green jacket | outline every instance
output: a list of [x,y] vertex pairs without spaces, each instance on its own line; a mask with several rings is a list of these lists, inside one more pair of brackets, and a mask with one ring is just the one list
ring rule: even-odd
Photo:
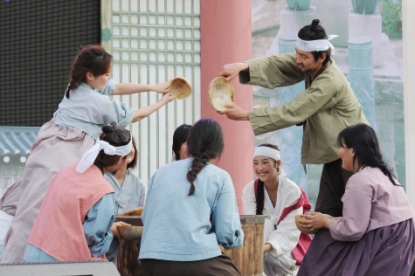
[[369,124],[364,115],[360,104],[356,98],[346,78],[332,59],[320,71],[312,82],[310,77],[299,71],[297,67],[295,54],[284,54],[263,58],[257,58],[246,61],[249,67],[249,71],[240,72],[239,77],[241,84],[251,84],[271,88],[292,85],[304,80],[306,88],[297,98],[288,104],[255,110],[248,112],[249,119],[255,135],[258,135],[288,127],[305,122],[302,143],[302,164],[322,164],[331,162],[339,158],[337,154],[338,149],[337,138],[339,132],[348,126],[360,123]]

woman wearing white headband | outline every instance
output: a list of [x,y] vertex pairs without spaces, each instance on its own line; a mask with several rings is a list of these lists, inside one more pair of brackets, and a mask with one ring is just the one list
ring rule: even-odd
[[285,177],[281,167],[280,153],[277,146],[269,144],[262,144],[255,149],[253,161],[253,169],[258,178],[247,184],[243,190],[243,213],[246,215],[266,215],[264,230],[264,273],[269,276],[280,275],[295,275],[311,242],[311,236],[307,234],[302,234],[297,228],[295,222],[295,216],[303,214],[311,208],[306,195],[295,183]]
[[104,178],[103,173],[117,171],[124,164],[123,160],[128,156],[132,148],[131,132],[123,128],[117,128],[114,123],[102,127],[103,132],[95,145],[84,154],[80,162],[65,167],[55,176],[49,186],[28,240],[24,257],[25,261],[35,262],[67,261],[104,259],[114,235],[118,236],[117,225],[127,225],[122,222],[114,223],[116,207],[113,188]]

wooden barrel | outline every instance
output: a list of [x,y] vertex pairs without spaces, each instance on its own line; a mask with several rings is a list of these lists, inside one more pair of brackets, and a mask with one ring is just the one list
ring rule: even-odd
[[[144,270],[138,261],[138,257],[140,249],[141,237],[140,239],[129,241],[120,240],[120,246],[117,257],[117,268],[121,276],[147,276]],[[135,216],[117,216],[115,221],[122,221],[130,224],[136,226],[143,226],[142,222],[141,217]]]
[[[230,257],[240,272],[242,276],[262,276],[263,270],[263,234],[265,217],[261,215],[249,216],[245,215],[241,215],[240,218],[242,230],[244,231],[244,241],[243,246],[234,249],[228,250],[221,248],[224,254]],[[117,267],[121,276],[142,276],[147,275],[144,270],[138,262],[138,255],[139,255],[141,239],[137,240],[131,241],[120,240],[120,246],[117,258]],[[137,226],[143,226],[141,217],[117,216],[115,221],[122,221]]]
[[234,249],[226,250],[222,248],[223,254],[229,256],[232,260],[240,272],[242,276],[263,276],[263,248],[264,242],[263,237],[265,216],[259,215],[241,215],[240,217],[242,230],[244,231],[244,241],[242,246]]

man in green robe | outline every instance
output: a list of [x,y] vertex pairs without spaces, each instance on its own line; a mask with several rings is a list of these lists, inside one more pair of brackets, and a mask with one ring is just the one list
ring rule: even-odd
[[276,87],[289,86],[305,80],[305,90],[293,101],[284,105],[247,111],[243,110],[238,105],[228,105],[226,110],[222,113],[232,120],[249,120],[255,135],[266,133],[295,125],[303,125],[303,134],[301,156],[301,164],[324,164],[315,210],[333,216],[342,216],[342,205],[341,198],[344,193],[346,183],[351,174],[342,169],[342,164],[337,153],[338,149],[337,138],[339,132],[348,126],[360,123],[368,124],[361,107],[344,75],[331,57],[333,48],[325,31],[319,24],[319,20],[315,19],[312,24],[304,27],[299,31],[295,54],[285,54],[262,58],[252,59],[244,62],[225,65],[220,75],[226,77],[228,82],[239,75],[239,79],[242,84],[248,84],[257,85],[272,89]]

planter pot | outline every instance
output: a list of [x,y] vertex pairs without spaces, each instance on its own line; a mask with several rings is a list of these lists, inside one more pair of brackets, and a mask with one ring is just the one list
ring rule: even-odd
[[352,0],[353,8],[356,13],[363,14],[363,12],[366,14],[372,14],[375,12],[377,3],[379,1],[375,0]]
[[310,6],[310,0],[287,0],[287,5],[290,10],[292,10],[301,11],[308,10]]

